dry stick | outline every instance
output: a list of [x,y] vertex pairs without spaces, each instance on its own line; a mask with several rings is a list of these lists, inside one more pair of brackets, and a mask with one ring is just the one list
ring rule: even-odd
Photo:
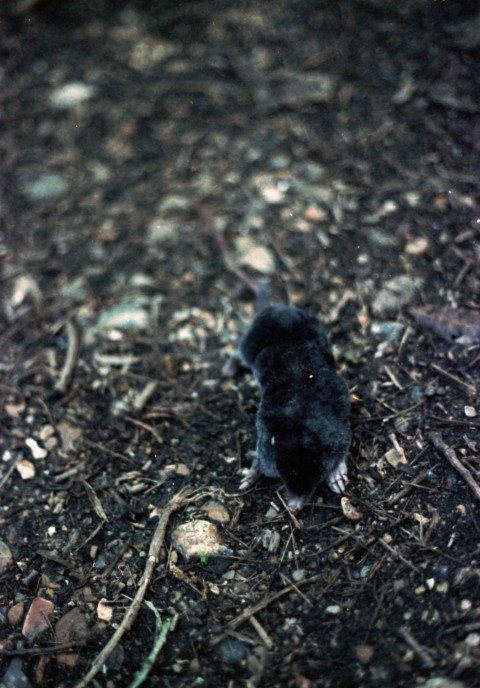
[[439,433],[434,432],[430,432],[428,436],[435,448],[441,451],[445,457],[467,483],[469,485],[477,499],[480,500],[480,487],[473,477],[469,470],[465,467],[457,457],[454,450],[446,444]]
[[429,472],[425,471],[415,477],[413,480],[397,493],[391,497],[386,501],[386,507],[389,508],[399,501],[401,499],[407,495],[412,489],[422,483],[426,478]]
[[68,344],[67,352],[64,365],[61,371],[60,376],[54,386],[54,391],[59,394],[66,394],[72,380],[79,356],[81,344],[81,331],[77,323],[73,320],[66,322],[66,328]]
[[[281,590],[270,594],[255,604],[250,606],[228,624],[228,630],[235,630],[258,612],[270,605],[274,601],[288,594],[296,589],[296,587],[314,582],[321,578],[323,574],[318,574],[312,577],[298,581],[295,585],[289,585]],[[328,582],[324,589],[315,597],[316,601],[333,586],[340,574],[340,568],[332,575],[332,580]]]
[[398,630],[400,634],[404,640],[418,656],[422,664],[425,668],[432,669],[435,665],[434,661],[427,650],[427,649],[420,645],[418,642],[404,626]]
[[160,445],[164,443],[163,437],[150,425],[141,421],[136,419],[129,416],[125,416],[124,419],[151,433]]
[[240,268],[236,266],[230,254],[222,232],[218,229],[214,218],[208,208],[197,202],[196,209],[201,218],[208,228],[211,234],[215,240],[220,250],[222,261],[226,269],[239,279],[251,289],[256,298],[260,298],[260,290],[258,284],[252,279]]
[[264,628],[256,618],[255,616],[251,616],[249,620],[251,624],[266,647],[269,651],[274,645],[273,641],[267,633]]
[[137,591],[120,625],[93,662],[92,666],[86,675],[73,688],[85,688],[101,669],[116,648],[124,634],[131,628],[139,612],[146,592],[158,562],[159,555],[164,542],[167,525],[172,514],[177,510],[191,501],[200,497],[200,493],[195,494],[183,489],[174,496],[163,511],[151,542],[144,572]]
[[431,368],[451,381],[455,383],[467,392],[471,396],[476,395],[476,389],[474,385],[466,382],[462,380],[448,371],[444,369],[435,363],[431,363],[430,366]]

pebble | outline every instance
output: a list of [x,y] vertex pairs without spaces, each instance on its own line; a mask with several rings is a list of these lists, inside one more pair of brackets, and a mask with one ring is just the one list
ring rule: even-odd
[[25,459],[21,459],[16,465],[16,469],[23,481],[24,480],[29,480],[35,477],[36,473],[35,466],[31,461]]
[[375,336],[381,336],[385,338],[389,341],[395,341],[399,339],[405,328],[405,326],[401,323],[393,321],[387,321],[383,322],[373,322],[370,328],[371,334]]
[[263,274],[272,274],[275,269],[275,262],[273,256],[269,250],[264,247],[258,245],[255,241],[248,237],[239,237],[235,245],[238,261],[242,265],[252,268]]
[[2,678],[0,685],[3,688],[31,688],[31,684],[23,671],[21,658],[17,657],[12,660]]
[[4,541],[0,540],[0,576],[4,573],[10,568],[12,567],[14,563],[13,556],[8,545]]
[[397,311],[410,302],[416,291],[422,284],[422,279],[417,277],[412,277],[408,275],[398,275],[385,283],[381,288],[374,299],[372,305],[372,309],[375,315],[380,316]]
[[34,599],[28,611],[22,630],[22,635],[31,641],[38,637],[42,633],[51,627],[51,617],[53,616],[54,606],[50,600],[38,597]]
[[232,637],[228,637],[219,644],[218,652],[221,662],[228,664],[234,664],[244,659],[247,654],[247,648],[244,642]]
[[46,450],[39,445],[37,441],[32,438],[26,438],[25,443],[31,451],[32,455],[34,459],[41,459],[45,458],[48,454],[47,450]]
[[445,677],[432,677],[425,682],[422,686],[422,688],[465,688],[465,684],[456,680]]
[[305,570],[303,569],[296,569],[292,574],[292,578],[295,582],[299,582],[305,578]]
[[210,519],[218,523],[227,524],[230,520],[230,515],[226,507],[218,503],[210,502],[202,506],[202,511],[204,511]]
[[24,612],[24,602],[20,601],[13,605],[8,611],[7,615],[8,621],[13,628],[19,626],[23,618]]
[[232,551],[221,543],[216,525],[204,520],[199,519],[179,525],[173,533],[173,545],[182,555],[187,560],[193,557],[200,557],[205,558],[212,556],[231,555]]
[[149,321],[148,312],[142,307],[135,303],[129,302],[124,302],[116,305],[110,309],[102,313],[99,318],[97,324],[97,329],[102,330],[116,329],[125,330],[141,330],[147,328]]
[[333,615],[337,615],[341,613],[341,607],[338,605],[330,605],[325,608],[326,613]]
[[262,532],[261,539],[262,545],[269,553],[274,554],[278,549],[281,543],[281,539],[280,534],[277,530],[272,530],[267,528]]
[[84,102],[92,97],[95,93],[95,89],[93,86],[85,84],[81,82],[71,82],[54,90],[50,97],[50,102],[56,107],[60,109],[69,109]]
[[369,645],[360,645],[355,648],[355,653],[357,657],[362,664],[368,664],[373,657],[374,653],[374,648]]
[[24,181],[21,186],[23,194],[31,200],[36,201],[49,200],[63,195],[69,190],[69,185],[65,179],[60,174],[54,173],[45,173],[30,181]]
[[148,243],[160,243],[175,236],[178,230],[178,226],[175,222],[158,217],[151,221],[148,227],[147,234]]

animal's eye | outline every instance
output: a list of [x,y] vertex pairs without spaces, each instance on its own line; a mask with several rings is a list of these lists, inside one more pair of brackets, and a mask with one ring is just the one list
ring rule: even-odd
[[276,442],[276,440],[275,436],[272,436],[271,439],[271,445],[274,446]]
[[312,372],[309,372],[307,375],[307,379],[308,381],[312,381],[315,380],[316,374]]

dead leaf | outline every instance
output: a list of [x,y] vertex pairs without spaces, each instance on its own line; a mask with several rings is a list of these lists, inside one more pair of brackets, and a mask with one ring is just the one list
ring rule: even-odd
[[102,599],[98,602],[97,609],[97,615],[99,619],[107,622],[111,621],[113,614],[113,608],[106,603],[108,602],[104,599]]
[[51,623],[50,621],[53,614],[54,606],[52,601],[38,597],[33,600],[28,611],[22,630],[22,635],[29,640],[33,640],[46,630],[50,628]]
[[359,520],[363,518],[363,514],[354,507],[351,503],[348,497],[343,496],[340,501],[343,514],[347,518],[354,521]]
[[393,432],[389,437],[389,438],[393,445],[393,448],[386,452],[384,456],[387,461],[392,467],[396,469],[399,465],[404,464],[402,465],[408,464],[404,449],[398,442]]
[[465,309],[455,309],[446,307],[431,305],[427,305],[422,307],[410,308],[409,311],[413,318],[421,325],[433,331],[441,336],[448,342],[468,343],[472,343],[476,344],[480,343],[480,313],[477,311],[469,311]]
[[[59,619],[55,626],[55,636],[56,640],[59,644],[66,645],[72,643],[84,645],[89,637],[88,625],[85,617],[76,606]],[[72,653],[59,653],[57,656],[57,662],[66,666],[71,667],[75,666],[78,660],[78,654]]]

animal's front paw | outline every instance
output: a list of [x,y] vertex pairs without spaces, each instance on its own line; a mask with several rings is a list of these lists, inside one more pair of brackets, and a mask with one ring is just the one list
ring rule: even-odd
[[260,469],[257,461],[255,460],[252,466],[244,476],[241,481],[239,487],[240,490],[243,491],[250,488],[262,475],[262,473]]
[[327,482],[331,490],[336,493],[340,494],[344,492],[348,481],[347,468],[347,464],[346,459],[343,459],[332,471],[327,478]]

